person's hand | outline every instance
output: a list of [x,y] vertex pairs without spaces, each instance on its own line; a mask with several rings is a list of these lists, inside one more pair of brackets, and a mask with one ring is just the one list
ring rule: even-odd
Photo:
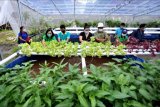
[[121,41],[120,43],[119,39],[116,38],[115,43],[116,46],[120,45]]
[[105,42],[109,39],[107,38],[105,38],[104,41]]
[[117,42],[115,43],[119,43],[119,40],[118,39],[114,40]]
[[29,42],[32,42],[32,39],[30,39]]
[[126,42],[129,43],[129,37]]
[[46,43],[43,41],[41,42],[44,47],[46,47]]

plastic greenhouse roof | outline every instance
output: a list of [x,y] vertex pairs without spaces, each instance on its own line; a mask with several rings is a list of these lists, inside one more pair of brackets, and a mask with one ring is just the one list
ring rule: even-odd
[[44,15],[64,15],[66,14],[71,15],[69,14],[77,15],[81,14],[92,15],[106,15],[104,16],[113,15],[128,15],[135,16],[148,15],[155,16],[153,15],[160,16],[160,0],[20,0],[20,3],[28,6],[40,13]]

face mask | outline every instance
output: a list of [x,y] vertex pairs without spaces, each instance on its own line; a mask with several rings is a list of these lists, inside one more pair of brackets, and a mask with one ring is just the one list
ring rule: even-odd
[[141,28],[142,31],[146,30],[144,29],[146,28]]
[[121,29],[124,29],[126,27],[121,26]]
[[103,29],[98,29],[99,32],[103,32]]
[[127,35],[122,33],[122,36],[126,36]]
[[87,33],[88,35],[89,31],[84,31],[86,35]]
[[23,29],[24,32],[26,32],[26,29]]
[[53,36],[51,34],[47,34],[48,38],[49,37]]
[[65,29],[64,31],[61,32],[64,33],[65,33]]

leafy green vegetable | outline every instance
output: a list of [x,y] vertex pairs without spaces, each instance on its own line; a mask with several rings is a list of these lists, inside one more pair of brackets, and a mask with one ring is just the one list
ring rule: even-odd
[[47,42],[45,47],[44,45],[43,47],[42,43],[38,42],[32,42],[31,45],[27,44],[28,43],[22,44],[20,45],[21,49],[21,52],[26,55],[29,56],[34,53],[41,54],[47,54],[51,56],[59,56],[57,57],[66,56],[64,57],[78,56],[78,53],[80,53],[82,57],[91,56],[93,57],[96,56],[100,57],[106,54],[108,57],[110,54],[117,55],[125,55],[126,53],[124,51],[125,46],[124,45],[120,45],[116,47],[111,44],[111,42],[107,42],[103,44],[102,43],[98,43],[94,42],[94,37],[92,37],[92,43],[91,41],[90,43],[88,42],[83,42],[79,48],[79,44],[77,43],[74,44],[70,42],[68,43],[64,41],[60,42],[55,41]]
[[33,76],[33,75],[28,72],[32,70],[33,63],[29,62],[22,64],[25,66],[17,66],[11,69],[7,69],[0,77],[0,107],[44,107],[50,107],[54,106],[59,107],[104,107],[108,106],[119,107],[117,106],[124,107],[149,107],[156,106],[152,103],[155,101],[160,101],[160,72],[159,61],[144,63],[140,63],[144,68],[142,69],[135,66],[130,65],[136,62],[129,60],[122,63],[122,60],[116,60],[120,64],[112,63],[114,62],[106,63],[107,67],[97,67],[91,64],[89,68],[86,69],[92,72],[84,77],[81,71],[78,67],[78,64],[73,65],[69,64],[69,68],[67,73],[63,68],[67,65],[63,63],[63,59],[59,64],[57,63],[53,66],[48,67],[49,64],[46,62],[41,65],[39,74]]

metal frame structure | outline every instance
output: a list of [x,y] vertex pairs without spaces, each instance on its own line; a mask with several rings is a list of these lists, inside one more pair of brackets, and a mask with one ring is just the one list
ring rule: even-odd
[[[75,20],[76,16],[76,15],[83,14],[91,16],[92,15],[103,15],[106,19],[106,16],[111,15],[127,15],[135,17],[136,16],[143,15],[158,16],[160,15],[160,8],[159,10],[160,5],[160,1],[158,0],[117,0],[19,0],[20,2],[26,5],[27,5],[38,12],[47,16],[49,15],[53,16],[56,15],[65,16],[66,14],[73,15]],[[144,12],[146,13],[141,13]]]
[[[77,35],[81,33],[84,29],[83,27],[67,27],[66,30],[73,34],[77,34]],[[146,28],[144,33],[147,34],[160,34],[160,28]],[[107,34],[115,34],[117,28],[115,27],[111,28],[113,27],[107,28],[109,27],[105,27],[104,30]],[[130,34],[135,30],[139,28],[125,28],[129,31],[126,33]],[[58,34],[60,32],[60,28],[56,28],[52,31],[56,34]],[[90,28],[90,32],[93,33],[95,33],[97,30],[97,28]]]

